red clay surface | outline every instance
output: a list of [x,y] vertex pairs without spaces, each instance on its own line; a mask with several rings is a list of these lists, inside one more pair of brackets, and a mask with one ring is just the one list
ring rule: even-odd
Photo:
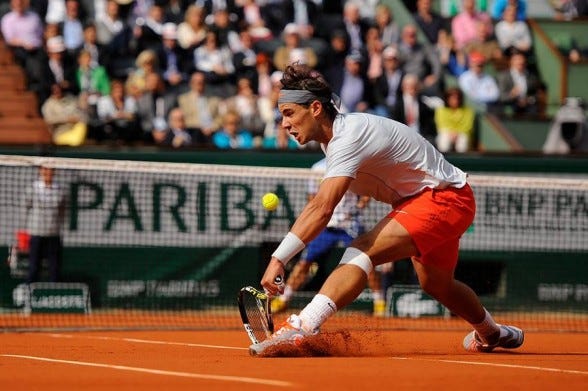
[[0,385],[2,390],[159,390],[357,390],[361,389],[428,390],[457,390],[468,389],[491,390],[586,390],[588,383],[588,333],[553,333],[527,332],[524,346],[514,351],[500,351],[490,354],[474,354],[463,351],[461,344],[465,331],[367,331],[327,331],[314,343],[315,347],[306,353],[326,355],[322,357],[274,358],[249,357],[247,349],[249,341],[244,331],[145,331],[0,333]]

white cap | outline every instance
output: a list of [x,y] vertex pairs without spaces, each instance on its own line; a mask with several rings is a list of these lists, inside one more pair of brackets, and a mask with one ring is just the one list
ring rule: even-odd
[[46,44],[48,53],[57,53],[64,52],[66,48],[65,47],[64,41],[62,36],[55,36],[48,39]]
[[165,39],[169,39],[173,40],[177,39],[177,28],[176,24],[169,22],[171,23],[165,23],[162,27],[162,37]]
[[299,34],[299,30],[298,26],[294,23],[289,23],[285,26],[284,30],[284,34]]

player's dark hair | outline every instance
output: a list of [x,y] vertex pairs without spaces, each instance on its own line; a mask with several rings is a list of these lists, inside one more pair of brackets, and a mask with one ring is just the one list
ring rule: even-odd
[[[306,90],[310,91],[318,97],[323,99],[320,99],[328,115],[333,120],[338,113],[338,112],[331,100],[332,94],[332,89],[321,73],[313,69],[307,65],[296,62],[287,66],[283,74],[281,81],[283,89],[292,90]],[[310,104],[312,102],[307,102],[306,106]]]

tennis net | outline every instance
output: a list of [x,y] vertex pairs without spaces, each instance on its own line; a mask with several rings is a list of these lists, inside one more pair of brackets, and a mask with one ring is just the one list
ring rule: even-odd
[[[147,328],[241,328],[235,301],[239,288],[246,285],[258,286],[270,255],[306,203],[308,181],[320,181],[319,175],[307,169],[254,167],[15,156],[0,156],[0,248],[8,261],[0,266],[0,328],[4,330],[30,329]],[[588,332],[588,180],[472,174],[469,179],[477,199],[476,219],[462,239],[457,278],[472,286],[498,321],[511,322],[532,329]],[[372,316],[372,296],[367,289],[349,306],[328,323],[333,327],[434,328],[455,329],[468,327],[419,289],[409,260],[401,261],[382,280],[386,309],[383,317]],[[55,179],[66,199],[62,230],[63,253],[58,282],[49,282],[48,266],[42,266],[38,281],[29,281],[29,263],[26,204],[27,192],[38,178],[40,165],[55,168]],[[289,305],[294,312],[306,303],[338,261],[342,249],[337,249],[318,267],[311,267],[311,276]],[[390,211],[388,206],[372,200],[361,217],[367,229]],[[280,206],[273,213],[263,209],[260,199],[268,191],[280,196]]]

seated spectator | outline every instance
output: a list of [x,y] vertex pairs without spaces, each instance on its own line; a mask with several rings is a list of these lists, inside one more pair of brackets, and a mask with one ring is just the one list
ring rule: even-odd
[[274,52],[273,61],[275,68],[281,71],[285,70],[286,66],[298,60],[299,62],[304,63],[314,68],[318,63],[318,58],[316,52],[311,47],[305,46],[301,46],[301,38],[296,25],[292,23],[285,27],[282,35],[283,45],[278,47]]
[[445,30],[441,30],[437,42],[436,49],[441,63],[449,74],[453,76],[458,77],[467,70],[468,66],[467,59],[467,55],[464,50],[457,49],[454,38]]
[[367,29],[365,37],[365,47],[364,56],[367,60],[365,70],[368,80],[374,80],[382,74],[382,69],[383,61],[382,52],[384,48],[383,44],[380,39],[378,31],[375,26],[372,26]]
[[209,17],[212,17],[212,21],[207,23],[209,31],[213,31],[216,35],[217,39],[217,43],[219,47],[227,47],[232,52],[238,51],[239,45],[239,39],[237,27],[237,20],[236,15],[233,15],[228,8],[219,7],[215,9]]
[[166,119],[169,113],[176,105],[176,98],[174,94],[166,93],[163,78],[157,73],[154,72],[147,75],[145,89],[141,95],[137,102],[137,113],[140,126],[143,132],[143,140],[150,143],[153,139],[153,132],[164,129],[168,127]]
[[[476,8],[475,0],[463,0],[461,12],[452,19],[451,26],[451,33],[455,40],[457,49],[462,49],[469,43],[477,40],[479,36],[479,23],[483,23],[490,28],[492,22],[490,17],[487,13],[478,11]],[[489,33],[492,33],[491,28]]]
[[78,146],[83,145],[86,139],[87,130],[85,114],[79,105],[79,101],[76,96],[69,93],[64,94],[62,87],[57,83],[52,85],[50,97],[43,103],[41,110],[43,118],[49,126],[52,137],[53,143],[57,145]]
[[220,110],[221,101],[219,97],[206,93],[206,88],[205,75],[201,72],[197,72],[192,73],[189,84],[189,91],[178,96],[178,105],[181,109],[184,115],[187,127],[190,131],[196,144],[209,144],[213,133],[220,128],[222,121]]
[[262,6],[259,1],[253,0],[243,0],[243,23],[249,27],[247,29],[253,41],[263,40],[267,40],[273,37],[271,30],[267,27],[262,15]]
[[165,23],[162,28],[162,45],[157,49],[158,63],[161,70],[167,91],[171,93],[178,94],[185,91],[187,87],[187,79],[192,67],[192,63],[187,52],[180,47],[177,43],[177,28],[175,24],[171,23]]
[[240,122],[240,117],[238,113],[234,111],[228,111],[223,116],[223,124],[221,128],[213,134],[212,139],[214,146],[220,149],[250,149],[254,147],[253,135],[247,130],[242,128]]
[[472,40],[463,48],[464,52],[468,55],[473,52],[481,53],[494,68],[496,70],[503,70],[507,65],[505,62],[505,57],[501,48],[497,41],[492,34],[492,29],[491,25],[485,22],[480,22],[476,25],[477,31],[477,36]]
[[164,5],[164,23],[172,23],[177,25],[183,21],[185,8],[184,4],[187,3],[183,0],[167,0]]
[[75,57],[83,42],[83,25],[80,18],[80,5],[78,0],[65,0],[66,14],[62,24],[62,33],[67,51],[71,57]]
[[97,43],[106,46],[110,44],[114,37],[122,31],[124,27],[124,22],[121,16],[120,7],[116,0],[107,0],[106,2],[105,13],[101,16],[97,17],[95,22],[97,37]]
[[258,55],[254,46],[254,41],[251,32],[251,28],[244,28],[239,33],[239,47],[237,51],[233,52],[233,61],[236,75],[248,77],[253,80],[256,76],[256,70]]
[[404,76],[398,57],[398,52],[395,46],[388,46],[383,51],[383,71],[381,76],[370,82],[371,88],[373,90],[375,105],[375,112],[383,116],[389,117],[394,113],[398,98],[401,93],[402,80]]
[[420,134],[435,146],[436,131],[434,119],[434,112],[423,100],[423,96],[420,90],[420,85],[418,76],[411,74],[406,74],[402,82],[402,93],[399,97],[393,113],[392,118],[405,124]]
[[341,99],[341,110],[348,112],[367,112],[373,104],[371,92],[367,78],[363,69],[364,58],[359,52],[353,51],[346,57],[343,78],[340,85],[331,85],[333,90]]
[[437,42],[439,31],[445,28],[445,20],[440,15],[433,11],[432,6],[432,0],[417,0],[417,11],[413,15],[414,20],[424,33],[430,43],[434,44]]
[[126,79],[126,88],[136,90],[141,93],[145,90],[147,77],[153,73],[159,73],[159,62],[157,52],[150,50],[145,50],[138,55],[135,61],[135,68],[131,71]]
[[194,65],[197,70],[203,72],[206,78],[207,88],[214,95],[226,98],[234,94],[235,89],[233,84],[235,73],[235,69],[232,60],[232,54],[228,46],[220,46],[217,34],[213,31],[208,31],[206,37],[205,44],[198,47],[194,52]]
[[79,90],[76,80],[76,66],[66,60],[65,55],[66,49],[61,36],[56,36],[48,39],[46,45],[46,54],[41,57],[43,60],[43,65],[40,73],[34,81],[34,86],[33,91],[37,92],[41,104],[48,98],[51,93],[53,84],[59,84],[64,93],[70,92],[77,95]]
[[181,108],[173,108],[169,113],[167,122],[168,126],[162,129],[154,129],[153,138],[156,145],[177,148],[188,147],[193,145],[192,137],[186,127],[183,114]]
[[[268,55],[262,52],[256,55],[256,64],[254,70],[251,74],[252,84],[255,92],[261,97],[269,99],[272,92],[272,86],[271,75],[274,69],[272,64]],[[249,72],[240,72],[239,74],[249,75]]]
[[474,110],[464,105],[464,99],[462,91],[458,88],[449,88],[445,93],[444,102],[444,106],[436,108],[434,116],[437,132],[436,145],[439,150],[444,153],[455,149],[456,152],[464,153],[470,150],[473,136],[475,116]]
[[191,52],[203,43],[206,37],[207,27],[204,22],[204,8],[196,4],[192,4],[186,9],[183,22],[179,24],[177,33],[178,37],[178,43],[183,49]]
[[161,35],[164,22],[163,6],[156,2],[149,6],[148,14],[144,20],[138,19],[133,30],[133,34],[137,43],[137,48],[139,51],[148,50],[152,50],[156,51],[161,44],[162,35]]
[[526,0],[495,0],[493,4],[492,11],[492,18],[497,21],[502,19],[505,9],[509,6],[514,6],[516,9],[516,20],[522,21],[526,21],[527,17],[527,4]]
[[382,41],[383,46],[387,46],[398,43],[400,39],[400,30],[398,24],[394,20],[393,14],[390,8],[387,4],[380,3],[376,7],[375,24],[378,28],[381,42]]
[[364,47],[364,40],[365,32],[369,26],[369,23],[361,17],[361,13],[359,5],[355,2],[351,0],[345,2],[343,10],[343,26],[348,36],[350,50],[356,50],[361,51]]
[[[461,10],[461,6],[462,0],[448,0],[447,11],[446,15],[448,18],[452,18],[458,14]],[[476,0],[475,6],[478,11],[482,12],[488,12],[488,0]]]
[[471,99],[473,103],[480,106],[480,110],[486,110],[499,100],[499,90],[495,79],[489,74],[484,71],[484,67],[486,63],[486,59],[481,53],[473,52],[469,56],[469,69],[458,78],[459,87],[467,98]]
[[264,132],[268,125],[268,122],[273,122],[273,114],[271,104],[269,99],[260,97],[254,93],[250,80],[245,77],[240,77],[237,82],[237,94],[225,100],[225,111],[233,111],[239,114],[240,120],[240,127],[252,134],[254,141],[254,146],[260,146],[264,135]]
[[516,7],[511,5],[506,7],[503,13],[503,18],[495,25],[495,32],[496,38],[500,47],[505,54],[512,52],[514,50],[524,53],[530,53],[532,42],[532,38],[530,30],[526,22],[522,21],[516,19]]
[[108,68],[108,63],[110,59],[106,55],[105,50],[103,46],[97,42],[97,34],[96,27],[93,23],[89,23],[84,26],[83,33],[83,41],[81,46],[80,46],[75,54],[76,60],[81,50],[87,51],[90,55],[91,59],[91,66],[97,66],[101,65]]
[[43,34],[44,30],[42,21],[38,14],[29,8],[30,3],[29,0],[11,0],[10,5],[11,11],[3,15],[0,22],[2,35],[3,39],[12,51],[18,64],[23,67],[29,76],[32,75],[39,76],[33,72],[38,71],[40,65],[39,52],[43,44]]
[[542,114],[545,99],[544,94],[545,93],[543,84],[536,75],[529,71],[527,67],[527,60],[524,54],[516,52],[511,55],[509,69],[501,72],[497,75],[498,87],[500,95],[499,101],[503,108],[510,108],[516,114]]
[[77,90],[79,91],[80,108],[85,111],[88,125],[90,128],[101,127],[97,112],[97,104],[100,97],[110,94],[110,81],[105,68],[99,65],[92,65],[91,56],[89,52],[82,50],[78,56],[78,67],[76,73]]
[[554,7],[556,12],[555,19],[558,20],[571,20],[575,18],[588,16],[588,2],[585,0],[552,0],[551,2]]
[[103,126],[102,131],[89,136],[97,141],[101,141],[105,139],[120,141],[128,144],[134,141],[140,140],[142,135],[137,131],[138,127],[136,119],[137,107],[137,103],[134,97],[126,93],[124,87],[124,83],[118,79],[111,82],[111,89],[110,94],[100,97],[97,104],[97,115]]
[[443,79],[442,81],[443,69],[440,60],[438,56],[433,49],[420,43],[417,38],[417,29],[415,25],[407,24],[402,29],[401,41],[398,46],[399,52],[399,57],[405,74],[415,74],[421,82],[423,94],[431,96],[441,96]]
[[332,31],[325,57],[325,61],[321,65],[322,72],[328,82],[331,86],[336,85],[341,85],[345,67],[345,59],[349,52],[349,45],[347,35],[345,31],[336,29],[337,30]]

